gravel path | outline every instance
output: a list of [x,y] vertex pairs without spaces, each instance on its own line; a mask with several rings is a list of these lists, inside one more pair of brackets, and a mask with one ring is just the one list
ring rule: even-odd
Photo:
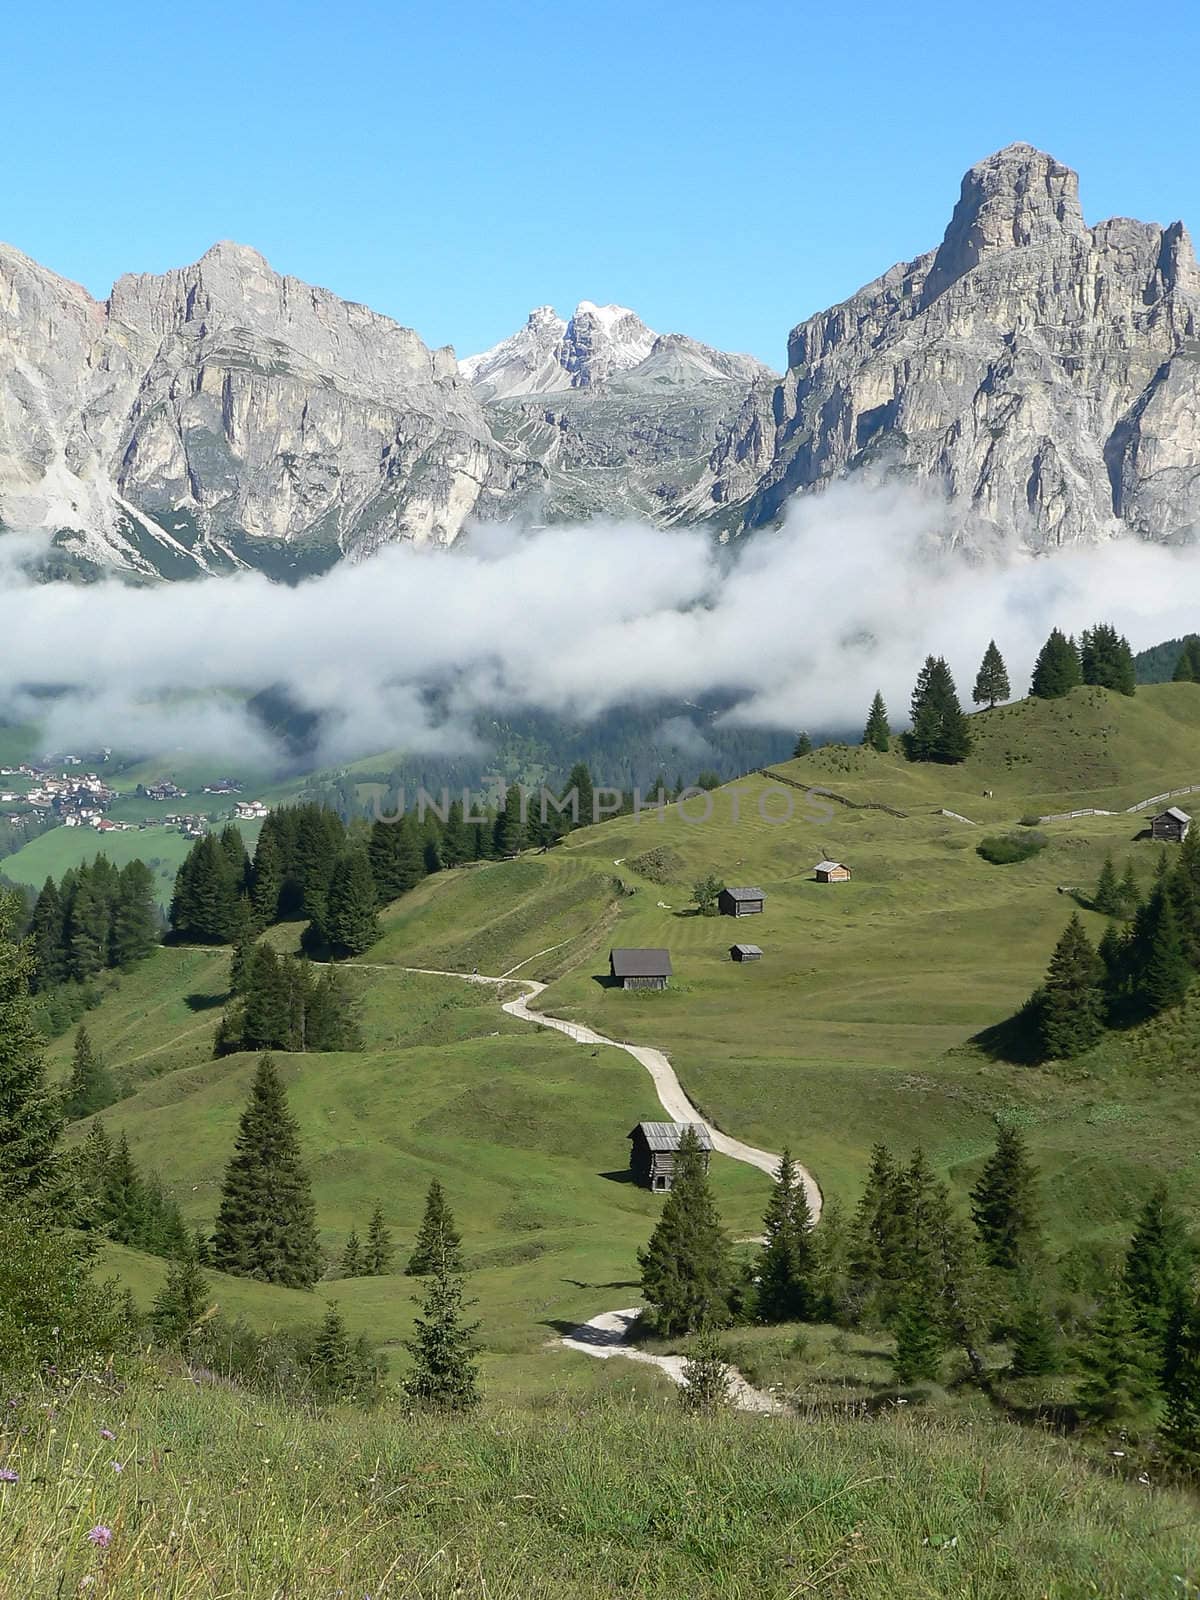
[[[563,1347],[603,1360],[616,1356],[656,1367],[677,1384],[685,1385],[683,1370],[686,1358],[676,1355],[658,1355],[642,1350],[630,1342],[630,1331],[640,1313],[640,1306],[603,1313],[576,1327],[559,1341]],[[730,1403],[738,1409],[756,1412],[782,1413],[786,1408],[775,1396],[750,1385],[735,1368],[728,1367]]]

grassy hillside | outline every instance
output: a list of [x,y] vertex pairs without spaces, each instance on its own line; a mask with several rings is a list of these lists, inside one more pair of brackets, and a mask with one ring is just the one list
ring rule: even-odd
[[[845,1600],[1009,1600],[1013,1596],[1192,1596],[1200,1551],[1190,1498],[1104,1478],[1061,1442],[982,1421],[961,1428],[892,1412],[871,1423],[748,1418],[688,1419],[674,1404],[646,1406],[620,1396],[598,1406],[552,1403],[535,1413],[496,1410],[469,1422],[324,1414],[317,1423],[220,1389],[171,1383],[164,1388],[59,1396],[49,1416],[31,1398],[0,1422],[0,1450],[19,1475],[3,1488],[5,1559],[0,1572],[1,1600],[44,1600],[89,1589],[137,1600],[168,1594],[194,1600],[327,1600],[340,1594],[385,1600],[487,1596],[497,1600],[595,1600],[625,1593],[651,1600],[824,1596]],[[103,1555],[86,1538],[96,1524],[113,1531]]]

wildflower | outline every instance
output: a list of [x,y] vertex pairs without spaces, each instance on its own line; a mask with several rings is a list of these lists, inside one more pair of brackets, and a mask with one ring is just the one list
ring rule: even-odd
[[86,1536],[89,1542],[102,1549],[106,1549],[110,1544],[112,1537],[112,1529],[104,1525],[95,1525]]
[[112,1469],[116,1474],[124,1471],[123,1464],[117,1461],[112,1461],[111,1464]]
[[99,1431],[99,1437],[104,1440],[109,1441],[114,1441],[116,1437],[115,1433],[111,1430],[107,1428],[101,1428]]
[[14,1471],[8,1468],[0,1468],[0,1483],[14,1483],[18,1481],[18,1474]]

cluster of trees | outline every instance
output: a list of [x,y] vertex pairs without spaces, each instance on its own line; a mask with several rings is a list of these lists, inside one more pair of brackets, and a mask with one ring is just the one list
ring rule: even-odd
[[1172,680],[1176,682],[1200,682],[1200,635],[1187,635],[1182,643],[1182,647],[1172,675]]
[[162,926],[152,872],[138,859],[119,869],[101,853],[95,860],[68,871],[59,883],[48,877],[34,902],[28,932],[36,961],[30,984],[34,992],[43,992],[69,982],[87,984],[105,970],[129,968],[150,954],[159,940]]
[[1056,628],[1051,633],[1039,653],[1032,676],[1031,695],[1044,699],[1060,698],[1081,685],[1104,687],[1126,695],[1134,695],[1136,687],[1136,670],[1133,654],[1128,641],[1110,624],[1101,623],[1083,631],[1078,641]]
[[392,1235],[385,1222],[381,1206],[376,1202],[366,1230],[365,1242],[361,1240],[356,1229],[351,1229],[341,1260],[341,1275],[346,1278],[385,1275],[391,1271],[395,1253]]
[[166,1194],[157,1176],[141,1174],[133,1158],[124,1132],[114,1144],[103,1122],[95,1122],[71,1161],[78,1192],[81,1227],[98,1232],[118,1243],[162,1257],[173,1258],[192,1249],[194,1243],[175,1200]]
[[363,1048],[357,999],[346,976],[331,964],[319,969],[294,955],[278,955],[269,944],[256,942],[251,931],[244,932],[234,946],[231,964],[231,1000],[218,1027],[215,1043],[216,1056],[240,1051],[277,1050],[288,1052],[354,1051]]
[[[785,1151],[765,1219],[765,1241],[745,1271],[737,1274],[693,1133],[682,1138],[674,1185],[648,1246],[640,1254],[647,1321],[663,1335],[700,1334],[690,1365],[703,1389],[695,1404],[719,1399],[725,1367],[711,1335],[735,1321],[781,1322],[823,1320],[892,1334],[894,1377],[899,1384],[941,1380],[948,1353],[957,1349],[975,1380],[989,1395],[1000,1378],[1029,1379],[1069,1370],[1077,1377],[1073,1403],[1081,1420],[1102,1427],[1157,1423],[1164,1448],[1189,1471],[1200,1466],[1200,1300],[1196,1288],[1197,1248],[1164,1185],[1152,1190],[1135,1220],[1129,1245],[1116,1270],[1089,1289],[1085,1306],[1056,1279],[1039,1217],[1038,1175],[1018,1129],[1004,1124],[970,1194],[969,1216],[959,1214],[920,1149],[905,1163],[880,1144],[873,1151],[861,1199],[849,1220],[831,1203],[814,1230],[805,1187]],[[1001,1340],[1009,1348],[1008,1368],[989,1367],[982,1352]]]
[[1154,883],[1142,897],[1130,863],[1119,880],[1110,857],[1105,859],[1092,903],[1113,919],[1097,947],[1092,943],[1077,912],[1073,915],[1055,949],[1043,984],[1030,1001],[1027,1010],[1035,1026],[1043,1058],[1072,1058],[1096,1044],[1107,1028],[1119,1028],[1150,1018],[1181,1003],[1200,965],[1200,839],[1189,833],[1173,867],[1163,853]]
[[63,1115],[68,1122],[82,1119],[106,1108],[119,1098],[119,1089],[103,1058],[93,1044],[87,1029],[80,1025],[75,1036],[71,1070],[63,1099]]

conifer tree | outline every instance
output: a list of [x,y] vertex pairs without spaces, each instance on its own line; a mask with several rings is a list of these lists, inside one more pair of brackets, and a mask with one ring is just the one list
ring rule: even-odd
[[186,1354],[198,1329],[213,1308],[210,1287],[201,1269],[195,1249],[188,1248],[170,1263],[165,1281],[154,1301],[150,1315],[150,1321],[157,1342],[167,1347],[181,1350]]
[[1083,632],[1080,643],[1080,662],[1082,679],[1085,684],[1107,688],[1129,696],[1135,694],[1136,684],[1135,662],[1129,642],[1109,624],[1099,624]]
[[288,1107],[286,1094],[270,1056],[261,1057],[224,1180],[220,1206],[212,1237],[213,1264],[220,1270],[294,1288],[310,1289],[320,1276],[321,1262],[310,1182],[301,1157],[298,1131]]
[[927,1291],[922,1285],[915,1285],[906,1291],[901,1301],[895,1325],[895,1349],[893,1357],[894,1380],[901,1385],[908,1385],[923,1379],[936,1381],[940,1377],[944,1345],[936,1309],[931,1305]]
[[63,1113],[68,1121],[78,1120],[110,1106],[118,1097],[116,1086],[110,1073],[92,1043],[86,1028],[80,1025],[75,1037],[71,1072],[64,1100]]
[[195,844],[177,873],[170,911],[170,925],[177,938],[194,942],[225,944],[231,936],[241,884],[236,880],[232,864],[232,852],[225,850],[215,836],[207,834]]
[[578,810],[579,826],[589,826],[594,820],[594,782],[588,765],[582,761],[572,767],[567,780],[567,793],[574,789],[578,796]]
[[1133,862],[1128,860],[1120,884],[1120,889],[1123,915],[1128,916],[1133,915],[1140,901],[1141,895]]
[[405,1270],[408,1275],[421,1276],[432,1272],[438,1262],[444,1262],[451,1273],[461,1273],[463,1269],[461,1250],[461,1237],[456,1228],[453,1215],[439,1181],[435,1177],[429,1185],[423,1217],[417,1236],[414,1249]]
[[1083,683],[1079,651],[1073,639],[1068,638],[1056,627],[1042,648],[1035,665],[1030,692],[1034,697],[1045,699],[1061,698]]
[[376,912],[377,892],[367,852],[360,847],[351,847],[340,856],[335,866],[329,886],[325,912],[321,922],[323,933],[333,951],[341,955],[359,955],[381,936]]
[[1163,1360],[1165,1356],[1168,1330],[1178,1307],[1190,1297],[1196,1257],[1183,1216],[1172,1204],[1165,1182],[1155,1186],[1141,1209],[1124,1263],[1124,1281],[1139,1329]]
[[1180,1003],[1188,990],[1193,974],[1187,959],[1170,897],[1160,884],[1144,907],[1145,915],[1140,929],[1135,927],[1135,967],[1133,981],[1135,1000],[1147,1015],[1156,1015]]
[[722,1325],[727,1321],[732,1280],[728,1241],[720,1221],[694,1129],[689,1124],[681,1136],[675,1164],[673,1188],[666,1197],[660,1219],[646,1247],[638,1252],[647,1321],[663,1336],[703,1332]]
[[82,1144],[75,1147],[72,1164],[79,1195],[79,1226],[86,1230],[102,1225],[101,1209],[113,1153],[111,1141],[102,1121],[96,1120],[91,1126]]
[[679,1393],[680,1400],[685,1409],[710,1415],[725,1408],[731,1400],[732,1378],[728,1361],[716,1333],[700,1333],[690,1344],[681,1372],[683,1381]]
[[111,908],[98,875],[85,868],[79,872],[67,906],[66,921],[66,968],[68,977],[85,983],[96,977],[108,964],[109,945],[111,930]]
[[110,928],[109,947],[109,965],[125,969],[148,957],[156,947],[159,937],[159,914],[153,874],[142,860],[133,860],[120,870]]
[[864,1190],[851,1225],[849,1256],[849,1276],[862,1303],[874,1305],[899,1278],[903,1267],[902,1221],[897,1202],[899,1171],[888,1148],[880,1143],[873,1148]]
[[1200,635],[1188,635],[1184,640],[1173,675],[1173,682],[1200,682]]
[[15,934],[25,905],[17,896],[0,891],[0,1203],[36,1193],[50,1200],[58,1184],[55,1155],[62,1124],[57,1095],[47,1090],[42,1041],[34,1020],[28,991],[34,961],[28,948],[17,944]]
[[447,819],[443,829],[441,846],[443,865],[448,868],[456,867],[470,859],[470,846],[463,818],[463,808],[460,800],[455,800],[450,803],[447,813]]
[[109,1236],[115,1241],[135,1248],[145,1247],[151,1242],[154,1230],[151,1205],[145,1184],[133,1160],[126,1134],[122,1132],[107,1165],[99,1210],[99,1219]]
[[912,728],[906,739],[906,748],[910,759],[954,764],[963,761],[970,752],[972,743],[966,717],[961,708],[952,676],[945,660],[929,655],[914,687],[911,705]]
[[1111,855],[1106,853],[1091,902],[1097,911],[1112,917],[1119,916],[1123,913],[1121,887],[1116,874]]
[[230,993],[234,995],[244,994],[248,980],[250,964],[256,947],[258,929],[256,917],[248,896],[242,895],[239,900],[231,931],[231,951],[229,985]]
[[1082,1418],[1096,1425],[1122,1426],[1139,1420],[1154,1403],[1158,1393],[1156,1354],[1138,1328],[1124,1284],[1116,1280],[1078,1350],[1076,1360],[1082,1374],[1076,1393],[1076,1403]]
[[[394,1246],[391,1232],[386,1226],[381,1206],[377,1203],[374,1208],[369,1222],[364,1261],[364,1271],[371,1276],[382,1276],[391,1272],[394,1260]],[[455,1238],[455,1249],[459,1242]]]
[[313,1397],[326,1402],[350,1397],[357,1388],[358,1370],[354,1349],[338,1306],[331,1302],[327,1307],[313,1344],[309,1366],[310,1385]]
[[256,1050],[283,1047],[289,1038],[291,1030],[289,991],[282,961],[270,944],[260,943],[254,945],[246,964],[242,987],[244,1006],[242,1013],[240,1044],[243,1049]]
[[1020,1302],[1013,1333],[1010,1371],[1014,1377],[1037,1377],[1047,1375],[1057,1370],[1059,1363],[1059,1355],[1052,1322],[1039,1298],[1032,1288],[1027,1286]]
[[66,912],[63,898],[52,877],[47,877],[35,903],[28,934],[34,964],[29,977],[30,988],[35,992],[44,991],[65,980],[67,973],[65,953],[65,924]]
[[1200,970],[1200,831],[1190,829],[1181,845],[1176,863],[1168,878],[1167,889],[1175,915],[1184,954],[1191,968]]
[[526,828],[522,818],[523,792],[519,783],[508,787],[504,803],[496,819],[494,830],[494,846],[496,854],[501,857],[517,854],[524,847],[526,840]]
[[1036,1201],[1036,1170],[1030,1162],[1023,1138],[1017,1128],[1009,1124],[1000,1124],[996,1145],[971,1193],[973,1220],[986,1258],[993,1267],[1008,1271],[1029,1265],[1038,1252],[1039,1236]]
[[811,754],[813,747],[811,737],[807,731],[801,731],[795,741],[792,753],[793,759],[799,759]]
[[812,1315],[814,1296],[814,1266],[811,1233],[812,1221],[803,1184],[786,1147],[781,1155],[778,1172],[764,1220],[765,1242],[759,1255],[756,1306],[760,1319],[769,1323],[804,1319]]
[[451,1412],[467,1411],[479,1404],[477,1349],[474,1336],[479,1324],[465,1322],[464,1281],[449,1251],[443,1248],[429,1266],[421,1313],[415,1321],[413,1338],[405,1343],[414,1363],[404,1383],[404,1392],[413,1403]]
[[1097,1042],[1104,1028],[1103,968],[1076,912],[1054,949],[1044,985],[1038,996],[1038,1014],[1041,1045],[1045,1058],[1069,1058],[1079,1054]]
[[887,753],[890,747],[890,730],[885,703],[881,693],[877,691],[872,701],[863,733],[862,744],[881,753]]
[[385,905],[411,890],[426,876],[426,869],[414,819],[410,813],[406,813],[394,823],[377,820],[372,826],[368,846],[368,860],[379,906]]
[[1010,684],[1004,661],[993,638],[989,643],[982,660],[973,691],[973,701],[977,704],[984,704],[993,709],[997,702],[1009,699],[1011,694]]
[[273,814],[264,821],[255,850],[252,875],[251,900],[257,924],[262,927],[270,926],[278,920],[283,880],[283,864],[278,839],[279,826]]
[[1168,1339],[1169,1355],[1164,1382],[1165,1414],[1161,1434],[1164,1450],[1176,1466],[1191,1474],[1200,1470],[1200,1299],[1190,1292],[1173,1319]]
[[344,1277],[351,1278],[362,1276],[364,1272],[363,1254],[361,1245],[356,1231],[352,1229],[347,1239],[341,1262],[341,1272]]

